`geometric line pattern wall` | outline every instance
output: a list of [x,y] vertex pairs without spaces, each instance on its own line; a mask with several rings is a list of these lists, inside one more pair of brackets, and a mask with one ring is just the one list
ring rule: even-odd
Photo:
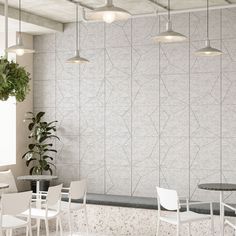
[[[210,11],[210,35],[213,46],[223,49],[224,53],[223,57],[207,58],[194,57],[194,51],[204,46],[206,12],[195,12],[172,15],[173,26],[175,30],[189,36],[189,41],[180,43],[156,45],[151,38],[165,28],[166,16],[136,18],[123,22],[115,22],[111,24],[97,23],[81,23],[80,38],[81,54],[90,60],[89,63],[79,66],[64,63],[74,53],[75,35],[74,24],[66,24],[64,32],[48,35],[34,36],[34,45],[36,52],[34,56],[34,111],[45,111],[49,119],[58,119],[58,135],[62,140],[56,143],[58,151],[56,162],[58,179],[68,184],[72,180],[87,177],[89,192],[135,196],[155,197],[155,186],[160,185],[166,187],[177,189],[180,195],[189,195],[193,200],[210,199],[218,200],[218,194],[198,190],[196,186],[200,182],[210,182],[214,181],[235,182],[236,146],[236,28],[236,8]],[[236,197],[229,193],[225,197],[229,202]]]

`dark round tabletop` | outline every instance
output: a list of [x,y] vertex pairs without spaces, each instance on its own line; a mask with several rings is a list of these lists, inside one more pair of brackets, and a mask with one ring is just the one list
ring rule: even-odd
[[236,191],[236,184],[224,183],[206,183],[204,184],[199,184],[198,187],[200,189],[206,190],[217,191]]

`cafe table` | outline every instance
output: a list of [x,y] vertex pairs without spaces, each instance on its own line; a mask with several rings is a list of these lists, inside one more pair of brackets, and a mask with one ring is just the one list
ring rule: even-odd
[[223,236],[224,234],[224,208],[222,204],[223,202],[223,192],[232,191],[236,191],[236,184],[224,183],[202,183],[204,184],[199,184],[198,187],[200,189],[211,191],[218,191],[220,194],[220,235]]
[[35,198],[39,199],[41,197],[39,196],[40,190],[40,181],[49,181],[57,179],[57,176],[51,175],[24,175],[26,176],[21,176],[17,177],[17,180],[28,181],[36,181],[36,191],[37,197]]
[[54,180],[58,178],[57,176],[49,175],[24,175],[26,176],[21,176],[17,177],[17,180],[30,181],[36,181],[36,193],[38,194],[40,191],[40,181],[49,181]]
[[9,188],[9,184],[4,183],[0,183],[0,190],[4,189]]
[[9,188],[9,184],[1,183],[0,184],[0,189],[2,189]]

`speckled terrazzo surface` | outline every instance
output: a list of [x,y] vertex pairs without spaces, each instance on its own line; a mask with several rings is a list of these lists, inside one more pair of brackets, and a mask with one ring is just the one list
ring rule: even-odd
[[[87,210],[88,212],[89,228],[90,235],[99,236],[155,236],[156,226],[157,212],[156,210],[152,210],[133,208],[117,207],[97,205],[88,205]],[[86,230],[83,211],[73,211],[74,233],[73,235],[86,235]],[[196,223],[192,223],[191,236],[210,236],[210,222],[207,221],[203,222],[200,221]],[[169,236],[176,235],[175,227],[165,223],[161,223],[160,236]],[[62,217],[64,233],[65,236],[69,235],[68,232],[68,216],[65,209],[66,203],[62,203],[63,213],[63,217]],[[219,217],[215,215],[214,219],[215,223],[215,236],[219,236]],[[54,236],[53,232],[55,231],[55,222],[51,220],[50,225],[50,232],[52,232],[50,235]],[[225,232],[225,236],[232,236],[233,234],[232,229],[226,228]],[[181,236],[185,236],[187,233],[187,227],[183,226],[181,229]],[[45,231],[42,227],[40,235],[45,235]],[[165,214],[169,214],[167,211]]]

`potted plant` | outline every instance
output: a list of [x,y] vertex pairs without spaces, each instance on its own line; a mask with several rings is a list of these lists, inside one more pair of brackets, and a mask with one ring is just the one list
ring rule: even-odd
[[0,100],[5,101],[11,96],[14,96],[16,99],[16,101],[21,102],[25,100],[27,94],[29,93],[30,89],[29,87],[30,75],[25,69],[24,67],[18,66],[20,65],[13,61],[9,61],[5,58],[1,57],[0,60]]
[[[26,161],[26,166],[31,168],[29,171],[30,175],[40,175],[48,173],[52,175],[53,171],[52,168],[56,168],[53,162],[55,153],[58,151],[53,148],[53,142],[56,139],[60,139],[55,135],[56,129],[56,121],[49,122],[41,121],[46,112],[38,112],[35,116],[33,112],[28,112],[25,120],[27,120],[30,122],[28,126],[30,133],[29,138],[33,141],[28,146],[29,150],[21,157]],[[40,189],[47,190],[49,183],[48,181],[43,182],[41,181],[42,185],[48,185],[46,186],[40,186]],[[32,182],[32,187],[35,191],[35,182]]]

